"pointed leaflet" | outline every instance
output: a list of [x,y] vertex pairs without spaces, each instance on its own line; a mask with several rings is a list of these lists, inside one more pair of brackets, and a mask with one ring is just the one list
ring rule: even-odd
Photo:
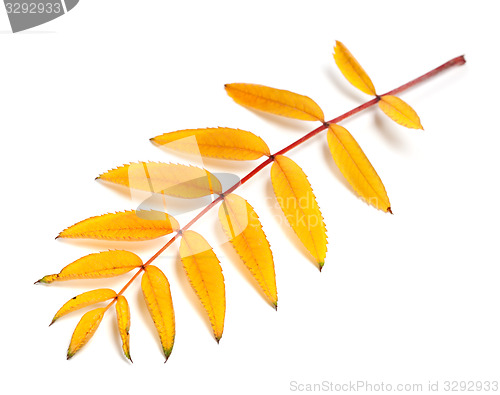
[[381,96],[379,103],[378,104],[384,113],[397,123],[401,125],[409,128],[418,129],[423,129],[418,114],[405,102],[401,99],[395,96],[387,95]]
[[51,325],[58,319],[63,316],[69,313],[78,309],[82,308],[101,302],[115,298],[117,296],[116,292],[110,289],[103,288],[85,292],[72,298],[61,307],[55,315],[52,320]]
[[175,335],[175,319],[169,283],[166,277],[160,269],[152,265],[145,267],[141,282],[142,291],[149,311],[159,335],[164,354],[167,360],[172,351]]
[[266,296],[276,309],[277,306],[277,294],[274,263],[272,254],[269,243],[263,230],[258,216],[251,205],[244,199],[235,194],[231,194],[225,197],[218,214],[221,225],[229,240],[242,260],[258,283]]
[[148,240],[160,237],[171,233],[179,228],[178,222],[171,216],[163,212],[152,210],[143,210],[133,211],[128,211],[104,214],[104,215],[92,217],[77,223],[62,231],[58,236],[64,238],[85,238],[105,240],[132,241]]
[[365,93],[372,95],[376,95],[376,92],[373,83],[361,66],[345,46],[340,41],[336,41],[336,45],[334,48],[334,59],[341,72],[350,83]]
[[288,91],[255,84],[237,83],[225,84],[226,93],[237,103],[241,105],[278,115],[301,120],[316,121],[324,122],[324,114],[320,107],[309,97]]
[[261,138],[250,132],[238,129],[224,128],[191,129],[176,131],[157,136],[151,139],[154,144],[162,146],[166,148],[197,155],[222,159],[239,160],[253,160],[261,157],[270,155],[269,148]]
[[135,268],[143,265],[142,260],[135,254],[131,252],[122,250],[114,250],[97,253],[93,253],[85,256],[71,263],[62,269],[59,273],[45,276],[37,282],[50,284],[55,281],[60,281],[78,279],[103,278],[117,276],[126,273]]
[[100,175],[98,179],[122,185],[131,188],[147,191],[154,193],[162,193],[169,196],[191,199],[197,198],[213,194],[219,194],[223,191],[220,182],[214,175],[199,167],[168,163],[144,162],[130,163],[109,171]]
[[346,129],[338,125],[332,124],[329,127],[327,136],[328,140],[328,144],[333,158],[343,175],[364,201],[385,212],[391,212],[389,199],[382,181],[356,141]]
[[103,317],[106,310],[105,308],[99,308],[90,311],[84,314],[74,330],[67,353],[67,359],[69,359],[81,348],[87,343],[94,334],[102,320]]
[[323,219],[311,186],[306,176],[300,167],[288,157],[277,155],[271,169],[271,178],[274,190],[277,200],[289,223],[301,241],[314,258],[318,264],[320,269],[323,267],[327,249],[327,241],[326,230]]
[[218,343],[223,333],[226,304],[225,303],[225,290],[224,279],[220,265],[217,257],[208,243],[201,235],[193,231],[188,230],[182,234],[182,238],[179,251],[184,268],[191,284],[203,305],[209,317],[215,337]]
[[122,348],[125,355],[128,359],[132,362],[130,355],[129,335],[130,323],[130,311],[128,303],[124,296],[121,295],[117,297],[116,306],[116,310],[118,326],[119,331],[122,342]]

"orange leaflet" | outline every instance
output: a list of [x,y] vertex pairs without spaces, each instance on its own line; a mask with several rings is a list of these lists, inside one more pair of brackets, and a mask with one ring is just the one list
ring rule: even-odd
[[101,278],[117,276],[126,273],[135,268],[140,267],[143,263],[141,259],[135,254],[131,252],[122,250],[114,250],[97,253],[93,253],[85,256],[71,263],[65,267],[57,274],[48,275],[37,281],[39,283],[51,283],[55,281],[61,281],[75,279],[80,279]]
[[279,204],[289,223],[301,241],[317,262],[321,271],[326,256],[327,246],[327,241],[326,230],[321,213],[311,186],[305,174],[299,166],[289,158],[278,154],[275,159],[271,169],[271,177],[273,188]]
[[320,107],[309,97],[288,91],[255,84],[239,83],[225,84],[226,93],[237,103],[241,105],[278,115],[301,120],[316,121],[324,122],[324,114]]
[[63,316],[75,310],[95,304],[101,302],[112,299],[116,297],[116,292],[111,289],[104,288],[102,289],[98,289],[86,292],[76,296],[71,299],[62,306],[55,315],[52,320],[51,325],[58,319]]
[[367,74],[358,62],[344,45],[340,41],[336,41],[336,45],[334,48],[334,59],[341,72],[349,82],[363,92],[372,95],[376,95],[376,92],[373,83]]
[[145,267],[141,282],[141,286],[147,306],[160,338],[161,343],[166,360],[168,359],[172,351],[175,335],[175,318],[169,283],[166,277],[160,269],[152,265]]
[[224,278],[221,269],[219,260],[206,240],[199,234],[193,231],[188,230],[183,233],[179,251],[184,268],[191,284],[203,305],[209,317],[216,341],[219,342],[223,332],[226,306]]
[[122,348],[125,356],[132,362],[130,355],[129,333],[130,325],[130,311],[128,303],[124,296],[121,295],[117,297],[116,306],[116,310],[118,327],[120,335],[122,342]]
[[224,128],[191,129],[176,131],[157,136],[151,139],[153,143],[162,147],[191,154],[222,159],[239,160],[254,160],[264,156],[269,156],[270,152],[268,146],[261,138],[250,132],[238,129]]
[[86,344],[94,334],[102,320],[103,317],[106,310],[105,308],[98,308],[85,313],[77,325],[73,333],[67,353],[67,360],[74,356],[74,354]]
[[263,230],[258,216],[251,205],[244,199],[235,194],[231,194],[225,197],[218,214],[221,225],[229,240],[242,260],[258,283],[265,295],[275,308],[277,308],[277,294],[275,272],[273,257],[269,243]]
[[401,99],[395,96],[387,95],[382,95],[378,104],[384,113],[397,123],[401,125],[409,128],[418,129],[423,129],[418,114],[413,110],[414,109]]
[[104,215],[92,217],[77,223],[62,231],[58,236],[64,238],[85,238],[107,240],[132,241],[148,240],[160,237],[171,233],[175,230],[179,230],[179,225],[175,218],[163,212],[152,210],[141,210],[135,211],[128,211],[104,214]]
[[356,141],[346,129],[338,125],[332,124],[329,127],[327,136],[328,140],[328,144],[333,158],[343,175],[363,200],[381,210],[387,212],[391,212],[390,202],[383,183],[368,159]]
[[213,194],[220,194],[222,190],[221,184],[215,176],[204,169],[197,167],[178,164],[149,162],[142,162],[138,163],[130,163],[109,171],[100,175],[98,179],[136,189],[157,193],[161,193],[170,196],[191,199],[197,198]]

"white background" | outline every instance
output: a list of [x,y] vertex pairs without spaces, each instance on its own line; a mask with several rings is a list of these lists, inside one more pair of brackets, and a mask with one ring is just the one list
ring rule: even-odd
[[[371,383],[423,383],[450,380],[500,380],[500,302],[498,238],[498,151],[499,31],[495,2],[423,1],[402,2],[266,1],[166,1],[82,0],[68,15],[24,33],[10,34],[6,13],[0,10],[0,124],[2,268],[0,350],[3,363],[0,386],[12,393],[47,390],[54,394],[112,393],[230,394],[290,394],[292,380],[300,384],[365,380]],[[398,126],[374,108],[342,123],[357,139],[384,182],[393,206],[393,217],[364,204],[344,182],[329,155],[324,134],[320,135],[289,154],[309,176],[328,229],[329,250],[322,274],[316,269],[275,206],[267,168],[239,191],[258,211],[274,252],[280,306],[276,313],[265,301],[222,236],[212,212],[193,228],[206,236],[220,258],[226,280],[227,312],[224,336],[217,346],[199,303],[184,276],[174,247],[156,262],[170,280],[178,329],[173,353],[166,365],[137,283],[126,292],[132,308],[131,347],[132,365],[122,356],[112,309],[89,344],[68,362],[64,355],[80,313],[73,313],[47,328],[54,313],[68,298],[97,286],[119,289],[130,277],[39,286],[32,283],[88,253],[124,245],[119,243],[54,241],[57,232],[86,217],[135,207],[133,201],[93,179],[102,172],[133,160],[180,161],[150,144],[148,139],[161,133],[187,128],[223,126],[247,129],[263,137],[274,152],[318,126],[250,111],[235,104],[225,93],[223,84],[233,82],[258,83],[302,93],[316,100],[329,120],[370,99],[344,80],[331,58],[335,40],[341,40],[360,61],[381,94],[463,53],[468,62],[400,95],[418,111],[426,131],[411,130]],[[206,160],[207,169],[244,175],[258,164]],[[146,260],[162,245],[162,240],[126,245]],[[178,218],[185,224],[195,211]]]

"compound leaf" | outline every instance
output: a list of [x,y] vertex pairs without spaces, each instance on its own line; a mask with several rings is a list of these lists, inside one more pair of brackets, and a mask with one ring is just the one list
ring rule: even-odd
[[90,340],[99,326],[106,310],[105,308],[98,308],[88,312],[84,314],[74,330],[67,353],[67,359],[69,359]]
[[219,194],[223,191],[220,182],[215,176],[204,169],[198,167],[179,164],[150,162],[140,162],[127,164],[111,170],[100,175],[98,179],[136,189],[156,193],[161,193],[170,196],[191,199],[197,198],[213,194]]
[[217,128],[189,129],[172,132],[157,136],[150,140],[155,144],[170,149],[179,151],[191,154],[222,159],[239,160],[254,160],[264,156],[269,156],[270,152],[266,143],[258,136],[250,132],[238,129],[224,128],[221,127]]
[[350,83],[363,92],[372,95],[376,95],[376,91],[372,82],[368,75],[346,47],[340,41],[336,41],[336,45],[334,48],[334,59],[341,72]]
[[92,217],[76,223],[63,231],[57,236],[63,238],[85,238],[105,240],[132,241],[148,240],[160,237],[171,233],[179,228],[178,222],[171,216],[163,212],[153,210],[123,211],[122,212],[110,213],[99,216]]
[[142,265],[142,260],[135,254],[131,252],[122,250],[113,250],[97,253],[93,253],[85,256],[71,263],[65,267],[57,274],[48,275],[39,280],[38,283],[44,283],[48,284],[57,281],[62,281],[76,279],[104,278],[117,276],[128,272],[133,269]]
[[385,212],[391,212],[390,202],[383,183],[368,159],[352,135],[344,128],[338,125],[331,124],[327,132],[328,144],[333,158],[343,175],[363,200],[377,208]]
[[398,97],[389,95],[382,95],[378,104],[379,106],[384,113],[397,123],[401,125],[409,128],[418,129],[423,129],[418,115],[412,107]]
[[238,104],[262,111],[295,119],[311,121],[319,121],[324,122],[324,115],[322,109],[309,97],[288,91],[255,84],[239,83],[225,84],[226,93]]
[[301,241],[317,262],[321,271],[326,256],[327,246],[327,241],[326,230],[321,213],[311,186],[305,174],[299,166],[292,159],[278,154],[275,159],[271,168],[271,178],[274,191],[278,202],[289,223]]
[[269,243],[263,230],[258,216],[251,205],[244,199],[235,194],[230,194],[225,197],[223,202],[219,209],[218,216],[223,229],[229,240],[242,260],[258,283],[263,292],[275,308],[277,308],[277,294],[275,272],[273,257]]
[[191,284],[203,305],[209,317],[216,341],[219,342],[223,332],[226,306],[224,278],[222,272],[219,260],[206,240],[200,234],[189,230],[183,233],[180,248],[179,250],[183,266]]
[[154,323],[157,330],[166,360],[168,359],[172,351],[175,335],[175,318],[169,283],[167,278],[161,270],[155,266],[150,265],[145,267],[141,282],[141,286],[147,306]]

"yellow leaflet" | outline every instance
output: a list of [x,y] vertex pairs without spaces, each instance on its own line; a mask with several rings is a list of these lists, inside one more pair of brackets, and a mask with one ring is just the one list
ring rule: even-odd
[[301,120],[324,122],[324,114],[320,107],[309,97],[288,91],[269,87],[261,85],[241,83],[225,84],[226,93],[237,103],[244,106],[274,114]]
[[277,307],[277,294],[275,272],[273,258],[269,243],[263,230],[258,216],[251,205],[244,199],[235,194],[231,194],[225,197],[218,214],[221,225],[229,240],[253,276],[257,281],[266,296],[276,309]]
[[329,147],[333,158],[343,175],[364,201],[385,212],[391,212],[389,199],[382,181],[358,144],[351,134],[344,128],[338,125],[330,124],[327,136]]
[[279,204],[291,226],[301,241],[317,262],[320,269],[323,267],[327,249],[327,241],[326,230],[321,213],[311,186],[306,176],[300,167],[291,159],[281,155],[277,155],[271,169],[271,177],[273,188]]
[[372,95],[376,95],[376,92],[373,83],[361,66],[345,46],[340,41],[336,41],[336,45],[334,48],[334,59],[341,72],[350,83],[365,93]]
[[62,231],[58,236],[64,238],[85,238],[107,240],[132,241],[149,240],[169,234],[179,229],[179,225],[175,218],[163,212],[152,210],[144,210],[136,211],[132,210],[122,212],[110,213],[99,216],[92,217],[77,223]]
[[418,129],[423,129],[418,114],[414,111],[412,107],[398,97],[389,95],[381,96],[380,101],[377,103],[384,113],[397,123],[401,125],[409,128]]
[[218,259],[211,247],[201,235],[193,231],[187,231],[183,233],[180,248],[180,254],[183,265],[190,282],[208,314],[213,330],[216,341],[219,342],[223,332],[226,305],[225,300],[225,290],[224,279]]
[[84,314],[74,330],[67,353],[67,359],[69,359],[81,348],[87,343],[94,334],[102,320],[103,317],[106,310],[105,308],[99,308],[90,311]]
[[126,273],[135,268],[143,265],[142,260],[135,254],[129,251],[117,250],[89,254],[71,263],[62,269],[59,273],[45,276],[37,282],[42,283],[51,283],[55,281],[61,281],[75,279],[80,279],[101,278],[117,276]]
[[213,194],[219,194],[223,191],[220,182],[214,175],[199,167],[168,163],[142,162],[127,164],[100,175],[98,179],[122,185],[131,188],[157,193],[161,193],[170,196],[190,199],[197,198]]
[[102,288],[104,289],[98,289],[86,292],[76,296],[71,299],[62,306],[55,315],[52,320],[51,325],[58,319],[63,316],[69,313],[78,309],[82,308],[101,302],[111,299],[115,298],[117,296],[116,292],[110,289]]
[[268,146],[261,138],[250,132],[238,129],[224,128],[191,129],[176,131],[157,136],[151,139],[154,144],[162,146],[166,148],[197,155],[222,159],[239,160],[252,160],[257,159],[263,156],[269,156],[270,152]]
[[152,265],[148,265],[145,269],[141,282],[142,291],[149,311],[159,335],[164,354],[167,360],[172,351],[175,335],[175,319],[169,283],[166,277],[160,269]]
[[117,297],[116,306],[116,310],[118,326],[119,331],[122,342],[122,348],[125,355],[128,359],[132,362],[130,355],[129,335],[130,323],[130,311],[128,303],[124,296],[121,295]]

